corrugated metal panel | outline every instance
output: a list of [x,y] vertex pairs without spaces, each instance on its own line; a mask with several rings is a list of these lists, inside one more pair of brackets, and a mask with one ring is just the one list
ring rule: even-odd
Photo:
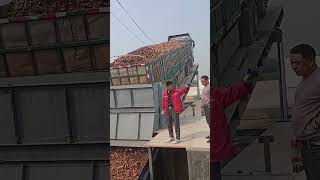
[[0,168],[0,177],[1,179],[16,180],[21,180],[22,174],[22,166],[18,165],[1,165]]
[[128,114],[121,113],[120,115],[119,113],[118,128],[117,126],[118,131],[117,135],[117,139],[137,140],[138,139],[139,125],[139,114],[137,113],[126,113]]
[[115,97],[114,99],[115,95],[114,92],[116,92],[112,90],[111,92],[110,90],[110,108],[115,108]]
[[134,100],[133,105],[136,107],[154,107],[155,105],[153,91],[152,87],[147,89],[134,89],[132,90],[133,100]]
[[[154,131],[154,128],[156,120],[156,114],[154,113],[121,113],[117,114],[110,114],[110,139],[113,140],[142,140],[140,141],[150,140]],[[118,115],[118,120],[117,118]]]
[[93,141],[98,141],[103,142],[107,139],[109,139],[109,133],[105,130],[109,127],[109,123],[106,119],[105,111],[106,105],[105,98],[107,95],[105,91],[105,86],[98,85],[94,86],[93,85],[89,86],[77,87],[69,89],[69,100],[71,123],[73,128],[72,132],[74,136],[74,140],[81,143]]
[[153,133],[153,129],[155,117],[155,114],[153,113],[143,113],[142,115],[141,113],[140,126],[140,134],[139,139],[142,140],[150,140],[152,137]]
[[15,99],[14,103],[16,107],[16,111],[17,121],[20,127],[18,131],[21,137],[21,143],[25,144],[32,143],[41,143],[50,142],[61,143],[65,142],[66,130],[68,126],[66,105],[65,92],[63,88],[50,87],[44,88],[36,88],[19,88],[15,90],[14,95]]
[[14,132],[15,126],[13,119],[12,111],[12,107],[10,106],[11,102],[11,97],[8,91],[0,91],[0,107],[1,111],[0,115],[1,123],[1,129],[0,144],[15,144],[17,140]]
[[87,162],[65,162],[34,162],[12,163],[4,163],[0,164],[0,179],[13,180],[23,180],[27,179],[34,180],[57,180],[55,179],[64,180],[108,180],[108,170],[107,172],[108,165],[107,163],[91,161]]
[[123,90],[117,90],[115,94],[116,96],[117,107],[131,107],[132,105],[131,96],[132,98],[130,91],[131,90],[125,89]]
[[117,127],[117,116],[119,115],[115,114],[110,114],[110,139],[116,139]]
[[66,82],[59,85],[55,85],[51,82],[37,84],[36,81],[46,77],[34,77],[29,86],[23,82],[19,82],[14,79],[7,81],[7,84],[13,84],[6,88],[4,83],[0,91],[0,101],[2,126],[0,127],[0,131],[3,132],[0,139],[0,144],[15,144],[19,143],[24,144],[64,143],[73,142],[82,143],[91,141],[98,142],[105,142],[109,137],[107,130],[109,127],[109,123],[106,119],[105,107],[107,107],[106,101],[109,97],[105,90],[107,83],[99,82],[98,78],[105,78],[97,74],[97,83],[93,82],[73,84]]
[[116,99],[112,101],[116,105],[110,108],[110,140],[136,140],[140,141],[151,140],[153,132],[159,128],[159,121],[156,121],[157,115],[160,111],[160,103],[159,94],[161,94],[161,89],[158,82],[153,84],[138,85],[116,86],[112,86],[111,89],[110,99]]
[[113,86],[111,87],[110,100],[110,108],[113,109],[119,109],[128,108],[126,109],[135,108],[139,108],[143,107],[148,108],[154,108],[159,102],[154,99],[155,98],[156,98],[154,93],[158,93],[154,91],[154,87],[158,86],[158,82],[153,84],[139,85],[117,86]]

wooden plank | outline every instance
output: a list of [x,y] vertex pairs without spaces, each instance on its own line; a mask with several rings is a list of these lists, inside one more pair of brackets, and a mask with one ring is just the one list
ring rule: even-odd
[[24,47],[28,46],[27,35],[25,31],[24,30],[24,23],[18,22],[20,23],[12,23],[6,24],[1,27],[2,37],[4,47],[7,48]]
[[6,55],[8,64],[8,69],[11,75],[14,76],[24,76],[33,75],[34,73],[33,63],[32,61],[31,54],[21,53],[11,53]]
[[92,65],[90,57],[90,52],[88,47],[76,47],[74,48],[67,48],[63,50],[64,58],[65,59],[67,72],[81,72],[88,71],[92,70]]
[[28,22],[29,29],[30,31],[31,41],[31,45],[41,45],[52,44],[57,42],[57,39],[55,31],[54,21],[50,20],[40,20],[36,21],[32,21]]
[[109,27],[109,15],[101,14],[97,14],[99,15],[88,15],[87,17],[89,29],[89,39],[109,39],[110,30]]
[[34,52],[34,56],[37,63],[38,67],[39,74],[45,74],[58,73],[62,73],[64,72],[63,67],[63,65],[60,60],[57,49],[56,51],[54,48],[53,50],[49,50],[37,51]]
[[102,46],[97,46],[93,47],[95,62],[97,71],[98,70],[107,70],[108,66],[107,61],[109,59],[110,55],[110,47],[106,45],[100,45]]
[[77,41],[86,40],[85,27],[83,19],[83,15],[79,16],[71,16],[60,18],[57,20],[58,32],[61,38],[61,42],[66,42]]

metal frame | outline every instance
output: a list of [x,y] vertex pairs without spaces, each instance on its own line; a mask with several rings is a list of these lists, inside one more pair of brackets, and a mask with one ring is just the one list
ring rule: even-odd
[[[64,16],[60,17],[55,17],[52,23],[54,29],[53,29],[55,37],[55,42],[46,44],[36,45],[32,45],[32,37],[30,33],[30,26],[29,22],[40,21],[52,21],[49,19],[28,19],[24,21],[19,21],[18,23],[23,24],[24,32],[26,34],[22,35],[26,38],[27,45],[23,47],[14,47],[4,48],[0,49],[0,54],[3,55],[6,68],[6,76],[12,76],[9,70],[8,64],[10,64],[6,58],[6,54],[13,53],[25,53],[26,55],[31,54],[32,65],[33,69],[33,74],[36,75],[40,74],[38,66],[38,59],[36,59],[35,52],[43,50],[55,50],[60,63],[64,72],[67,72],[67,64],[65,60],[63,50],[67,48],[72,48],[87,47],[90,54],[89,59],[90,57],[91,67],[86,71],[94,70],[98,70],[96,66],[96,61],[94,48],[102,45],[106,45],[106,47],[110,44],[110,40],[108,38],[102,37],[98,39],[90,39],[89,24],[86,13],[68,13]],[[84,40],[73,41],[68,41],[62,42],[61,38],[61,34],[58,29],[58,21],[61,19],[73,17],[79,17],[83,19],[83,21],[85,28],[85,33],[86,39]],[[102,14],[103,15],[108,16],[108,13],[100,12],[98,15]],[[4,23],[4,29],[6,24],[17,23],[17,22],[13,21],[13,22]],[[73,24],[70,24],[71,28]]]
[[150,176],[150,180],[154,180],[153,164],[153,160],[152,149],[150,148],[148,148],[148,153],[149,167]]
[[20,87],[31,86],[36,86],[53,85],[74,84],[79,84],[100,83],[107,83],[107,74],[104,72],[93,72],[89,73],[72,73],[58,74],[54,74],[38,76],[32,76],[16,77],[4,78],[0,78],[0,88]]
[[[86,87],[101,88],[107,87],[107,81],[103,72],[99,72],[97,73],[66,74],[24,77],[6,78],[0,79],[0,89],[3,93],[8,95],[10,99],[10,112],[9,109],[6,112],[11,116],[12,116],[8,122],[13,123],[13,128],[10,132],[14,133],[16,139],[15,142],[8,139],[10,144],[5,143],[0,145],[0,146],[21,145],[27,145],[33,144],[37,145],[42,144],[46,144],[43,140],[48,140],[47,144],[50,144],[55,143],[59,144],[60,141],[66,143],[92,143],[103,142],[107,141],[104,137],[94,137],[94,139],[83,139],[78,142],[74,142],[78,137],[74,136],[73,128],[74,122],[72,122],[70,104],[70,95],[69,88]],[[65,139],[62,139],[62,133],[59,137],[55,137],[54,142],[50,142],[49,137],[45,137],[39,136],[35,142],[35,139],[31,138],[22,139],[23,129],[22,125],[19,118],[17,116],[17,107],[21,107],[16,105],[16,103],[21,101],[16,101],[16,89],[23,92],[30,89],[34,90],[41,89],[44,87],[49,89],[47,90],[55,89],[56,87],[64,91],[65,106],[66,114],[66,120],[65,124],[66,134],[64,134]],[[8,125],[8,127],[12,125]]]
[[277,29],[278,33],[281,38],[277,43],[278,57],[280,76],[279,80],[280,94],[280,102],[282,114],[282,117],[284,121],[288,121],[288,109],[287,90],[286,80],[285,69],[285,65],[284,60],[285,62],[284,55],[284,48],[282,36],[283,35],[281,29]]

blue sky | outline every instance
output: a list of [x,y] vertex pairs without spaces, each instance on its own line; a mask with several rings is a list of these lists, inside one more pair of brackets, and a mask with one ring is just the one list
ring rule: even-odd
[[[209,52],[210,34],[210,23],[209,0],[200,0],[202,1],[191,0],[119,0],[132,18],[133,18],[149,37],[156,43],[167,41],[168,36],[171,35],[183,33],[189,33],[195,42],[196,45],[194,51],[195,62],[200,64],[199,69],[200,75],[209,75],[210,69],[209,71],[210,56]],[[135,25],[120,7],[116,0],[111,0],[111,14],[110,18],[111,30],[111,57],[125,54],[140,47],[152,44]],[[115,18],[119,19],[121,23],[126,25],[140,40],[144,41],[144,44],[138,40],[119,23]]]

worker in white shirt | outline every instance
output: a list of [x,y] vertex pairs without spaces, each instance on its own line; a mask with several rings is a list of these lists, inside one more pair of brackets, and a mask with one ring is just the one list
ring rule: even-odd
[[[201,102],[200,100],[201,106],[201,114],[204,115],[205,115],[207,123],[210,128],[210,87],[209,80],[208,76],[205,75],[201,77],[201,82],[204,87],[202,91],[201,98]],[[209,136],[205,137],[208,139],[211,137]],[[209,143],[210,143],[210,140],[206,141]]]

